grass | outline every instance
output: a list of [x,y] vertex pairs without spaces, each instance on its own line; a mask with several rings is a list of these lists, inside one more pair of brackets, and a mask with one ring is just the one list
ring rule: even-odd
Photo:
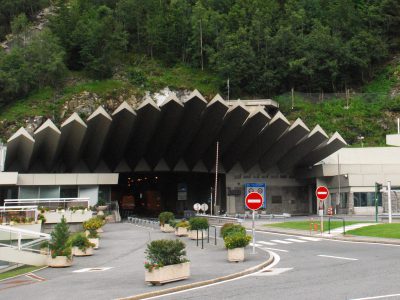
[[1,280],[16,276],[31,272],[32,272],[42,267],[31,266],[25,265],[9,271],[3,272],[5,273],[0,273],[0,280]]
[[[289,229],[306,230],[310,230],[310,221],[294,221],[292,222],[286,222],[270,224],[267,224],[264,226],[269,227],[285,228]],[[331,221],[331,230],[337,228],[341,227],[343,226],[343,222],[341,221]],[[364,222],[356,221],[346,221],[345,226],[359,223],[363,223]],[[328,229],[328,221],[324,221],[324,232],[329,230]],[[320,221],[318,220],[313,221],[318,224],[318,230],[320,227]]]
[[363,227],[361,228],[348,231],[347,234],[362,236],[378,237],[383,238],[395,238],[399,239],[400,237],[400,223],[395,223],[397,224],[381,224],[370,226]]

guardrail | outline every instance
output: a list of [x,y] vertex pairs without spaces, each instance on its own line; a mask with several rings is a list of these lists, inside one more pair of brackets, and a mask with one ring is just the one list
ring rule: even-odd
[[49,208],[54,209],[61,207],[64,209],[75,206],[85,206],[87,209],[89,206],[89,198],[45,198],[37,199],[39,198],[27,199],[5,199],[4,202],[3,207],[12,206],[16,206],[33,205],[49,207]]
[[[34,249],[31,247],[45,241],[50,240],[51,237],[50,234],[23,229],[8,226],[0,225],[0,233],[4,233],[9,235],[9,244],[1,243],[0,242],[0,246],[18,249],[19,250],[35,252],[40,252],[40,250]],[[30,241],[22,244],[23,236],[29,236]],[[17,241],[16,245],[11,244],[13,240]],[[13,239],[13,235],[16,236],[16,239]]]
[[129,223],[131,223],[135,225],[145,227],[149,227],[153,229],[159,229],[160,225],[159,221],[155,220],[142,218],[132,217],[128,217],[127,219]]
[[196,214],[196,216],[200,217],[204,217],[208,219],[209,223],[215,225],[222,225],[226,223],[232,223],[237,224],[241,223],[242,220],[238,218],[233,217],[221,216],[215,216],[204,214]]

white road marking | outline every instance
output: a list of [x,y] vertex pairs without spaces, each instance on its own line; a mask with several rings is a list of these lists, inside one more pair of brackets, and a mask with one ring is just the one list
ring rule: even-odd
[[[257,243],[254,244],[256,248],[257,247],[260,247],[263,246]],[[253,243],[249,243],[249,247],[250,245],[252,248],[253,245]]]
[[86,268],[73,271],[75,273],[91,272],[95,272],[104,271],[111,269],[113,267],[98,267],[100,268],[95,267],[93,268]]
[[258,241],[258,243],[265,245],[272,246],[276,245],[278,244],[270,242],[262,241]]
[[281,252],[290,252],[287,250],[279,249],[267,247],[264,247],[260,249],[268,251],[269,250]]
[[353,261],[357,261],[359,259],[353,258],[341,257],[337,256],[323,255],[317,255],[320,257],[333,258],[338,259],[349,260]]
[[272,240],[270,241],[282,244],[292,244],[292,242],[281,240]]
[[293,242],[301,243],[305,243],[308,241],[303,240],[288,238],[290,239],[285,239],[285,240]]
[[316,238],[303,236],[298,236],[298,238],[309,241],[318,241],[322,240],[320,238]]
[[260,272],[252,274],[252,276],[273,276],[281,274],[288,271],[292,270],[294,268],[273,268],[268,270],[258,273]]
[[387,295],[375,296],[370,297],[358,298],[354,298],[350,300],[362,300],[377,299],[388,298],[395,297],[399,297],[400,295],[400,294],[391,294]]

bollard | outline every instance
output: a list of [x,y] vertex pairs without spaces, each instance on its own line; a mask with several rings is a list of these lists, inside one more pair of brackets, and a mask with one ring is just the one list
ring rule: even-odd
[[197,232],[197,237],[196,242],[198,248],[198,237],[199,237],[198,233],[198,229],[196,230]]
[[203,234],[203,230],[201,231],[202,237],[202,249],[204,249],[204,243]]

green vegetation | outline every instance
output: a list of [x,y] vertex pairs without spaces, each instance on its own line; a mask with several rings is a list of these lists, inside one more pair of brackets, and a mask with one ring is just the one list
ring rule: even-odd
[[224,237],[224,239],[225,247],[228,249],[243,248],[247,246],[250,242],[251,240],[251,236],[244,234],[240,232],[234,232]]
[[221,228],[220,233],[221,237],[225,238],[225,237],[234,233],[237,233],[246,234],[246,229],[242,226],[238,224],[229,223],[225,223]]
[[189,221],[190,227],[189,225],[190,230],[207,230],[209,226],[208,219],[203,217],[192,217],[194,218],[190,218]]
[[363,236],[367,236],[385,238],[400,238],[400,226],[399,222],[394,224],[380,224],[369,226],[364,227],[357,229],[351,230],[346,232],[347,234]]
[[22,266],[12,270],[4,272],[5,273],[0,273],[0,280],[6,279],[12,277],[32,272],[42,267],[31,266],[25,265],[23,266]]
[[167,240],[156,240],[149,243],[145,252],[147,261],[145,263],[145,268],[151,271],[155,268],[159,268],[165,266],[187,262],[185,247],[186,246],[182,241],[178,240]]
[[65,256],[69,258],[71,257],[71,247],[69,243],[68,243],[70,235],[69,228],[69,227],[64,216],[63,216],[60,223],[56,224],[53,231],[51,233],[51,239],[49,243],[49,250],[50,248],[52,258],[54,258],[58,256]]
[[162,226],[175,218],[173,213],[171,212],[169,212],[165,211],[167,212],[162,212],[160,213],[158,218],[159,218],[160,225]]
[[[269,227],[285,228],[289,229],[306,230],[310,230],[310,225],[311,221],[290,221],[292,222],[275,223],[271,224],[267,224],[264,226]],[[330,222],[331,230],[337,228],[344,226],[342,221],[332,221]],[[359,223],[363,223],[364,222],[356,221],[346,221],[345,226]],[[328,221],[324,221],[324,232],[329,230],[328,229]],[[320,221],[315,219],[314,223],[318,224],[318,231],[320,228]]]

